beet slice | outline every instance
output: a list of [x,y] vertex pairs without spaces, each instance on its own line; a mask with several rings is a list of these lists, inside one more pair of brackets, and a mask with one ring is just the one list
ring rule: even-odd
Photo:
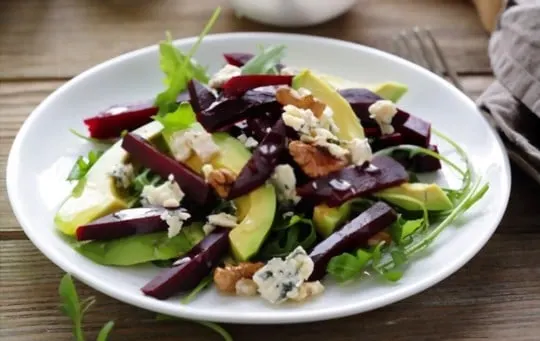
[[365,211],[341,228],[333,233],[314,248],[309,255],[314,263],[314,269],[308,281],[314,281],[322,279],[325,275],[327,266],[332,257],[348,252],[365,245],[370,238],[390,225],[397,220],[397,214],[389,205],[383,202],[377,202]]
[[326,204],[330,207],[335,207],[354,197],[369,194],[380,190],[398,185],[404,182],[408,181],[408,173],[401,164],[390,157],[386,156],[378,156],[373,158],[370,166],[351,166],[312,181],[302,186],[297,188],[298,195],[316,203],[322,202]]
[[[431,172],[436,171],[442,168],[441,162],[439,159],[427,154],[417,154],[411,159],[412,165],[412,170],[418,173]],[[439,153],[438,149],[436,145],[431,145],[427,148],[437,153]]]
[[[431,134],[431,124],[415,116],[406,113],[404,112],[400,112],[402,113],[395,118],[392,123],[396,131],[400,133],[403,137],[404,143],[412,144],[423,147],[428,147],[430,142]],[[408,116],[401,125],[399,121],[405,117],[405,113]],[[394,122],[397,120],[399,122]]]
[[283,157],[287,152],[287,145],[286,126],[280,118],[276,123],[271,130],[259,144],[246,164],[242,169],[230,190],[228,199],[230,200],[241,196],[250,192],[256,188],[264,184],[270,177],[275,168]]
[[202,279],[209,274],[214,267],[218,265],[222,258],[229,249],[228,230],[219,228],[215,230],[207,236],[188,253],[177,266],[165,270],[159,274],[148,283],[141,289],[144,294],[159,299],[166,299],[179,292],[190,290],[197,286]]
[[212,91],[206,86],[201,83],[195,79],[191,79],[188,84],[188,90],[191,104],[194,112],[199,113],[203,110],[207,109],[211,104],[215,102],[216,97]]
[[377,128],[377,135],[380,135],[377,122],[374,119],[370,118],[369,107],[378,100],[382,100],[382,98],[369,90],[361,88],[351,88],[349,89],[345,89],[339,90],[340,95],[348,101],[356,115],[360,119],[361,123],[364,128],[370,128],[372,127]]
[[228,64],[233,65],[238,67],[242,67],[244,65],[251,59],[255,56],[254,55],[249,53],[225,53],[223,55]]
[[210,187],[201,176],[196,173],[186,166],[170,157],[162,153],[141,137],[130,132],[123,138],[122,147],[129,153],[132,158],[161,176],[166,179],[172,174],[181,188],[186,194],[189,199],[200,205],[207,203],[212,199],[213,193]]
[[159,217],[166,211],[166,209],[157,207],[152,207],[148,208],[137,208],[125,209],[102,217],[88,224],[79,226],[76,231],[76,237],[78,241],[89,240],[110,240],[138,234],[145,234],[167,230],[168,226],[166,222]]
[[236,123],[244,120],[249,119],[268,113],[272,115],[281,113],[282,107],[275,97],[276,87],[267,86],[254,89],[247,91],[243,96],[230,98],[231,97],[221,96],[208,108],[200,112],[198,116],[198,120],[208,132],[214,132],[220,130],[225,130]]
[[230,78],[223,86],[223,91],[226,96],[232,97],[236,96],[240,96],[249,90],[265,86],[282,85],[286,85],[290,86],[292,83],[293,76],[289,75],[242,75]]
[[403,138],[401,134],[399,133],[392,133],[394,134],[382,135],[379,137],[373,139],[371,143],[371,148],[373,152],[375,152],[381,150],[385,148],[396,146],[403,144]]
[[[119,137],[124,130],[130,131],[142,126],[152,120],[152,116],[157,115],[158,109],[152,101],[143,103],[126,105],[116,105],[100,113],[96,116],[85,119],[84,123],[88,128],[90,137],[100,139],[106,139]],[[178,103],[190,100],[188,92],[182,92],[177,99]]]

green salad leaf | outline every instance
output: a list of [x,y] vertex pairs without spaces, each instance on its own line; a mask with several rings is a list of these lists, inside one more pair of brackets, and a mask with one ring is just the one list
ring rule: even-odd
[[276,65],[279,64],[284,55],[285,49],[286,49],[285,45],[274,45],[263,49],[260,53],[256,55],[247,62],[242,68],[242,75],[253,74],[277,74]]
[[[76,341],[84,341],[85,339],[82,325],[84,316],[87,311],[95,302],[94,297],[90,297],[81,302],[72,278],[70,274],[65,274],[61,280],[58,290],[61,301],[61,311],[73,321],[73,333]],[[110,321],[106,324],[105,324],[99,333],[97,341],[107,341],[108,335],[114,326],[114,321]]]
[[104,148],[108,148],[109,147],[117,141],[117,139],[100,139],[94,138],[87,136],[80,132],[79,132],[74,129],[69,129],[70,132],[77,137],[93,144]]
[[205,327],[215,332],[221,336],[224,341],[233,341],[233,339],[229,332],[228,332],[222,327],[218,324],[213,322],[202,321],[196,320],[189,320],[162,314],[158,314],[156,317],[156,320],[161,321],[185,321],[195,323]]
[[211,284],[213,279],[212,275],[208,275],[200,281],[198,285],[193,289],[192,289],[190,293],[185,296],[181,301],[182,304],[188,304],[192,302],[198,294]]
[[296,247],[301,246],[305,249],[310,248],[316,242],[317,238],[313,223],[311,220],[299,215],[293,215],[289,217],[282,217],[281,219],[277,219],[272,228],[270,235],[265,243],[262,247],[259,256],[263,259],[269,259],[275,257],[284,257],[291,253]]
[[160,56],[160,67],[166,76],[165,83],[167,88],[156,97],[155,105],[159,107],[158,115],[163,115],[176,110],[177,106],[176,100],[179,94],[186,89],[189,80],[195,78],[207,84],[209,78],[205,69],[191,59],[200,45],[204,36],[206,36],[220,15],[221,8],[217,7],[213,14],[189,52],[185,55],[172,44],[172,39],[168,33],[167,39],[159,44]]
[[105,265],[128,266],[160,260],[166,260],[175,258],[187,252],[205,236],[201,224],[194,224],[183,227],[180,234],[169,239],[166,232],[158,232],[149,234],[137,235],[106,241],[93,241],[76,244],[75,249],[81,254],[99,264]]
[[78,157],[69,174],[67,178],[68,181],[79,180],[83,179],[92,167],[102,155],[104,151],[95,150],[91,150],[86,157],[80,156]]
[[177,131],[184,130],[190,127],[194,123],[196,122],[196,116],[190,103],[188,102],[182,102],[174,111],[169,113],[162,116],[155,116],[154,119],[160,122],[164,127],[162,132],[164,136],[168,136]]
[[140,204],[141,194],[145,186],[150,185],[157,185],[164,180],[157,174],[156,174],[149,169],[148,168],[144,168],[136,175],[130,186],[129,193],[130,200],[128,200],[128,207],[135,207]]
[[356,254],[346,253],[333,257],[330,261],[327,267],[327,272],[339,282],[347,282],[359,276],[365,269],[372,258],[372,254],[365,250],[359,249]]

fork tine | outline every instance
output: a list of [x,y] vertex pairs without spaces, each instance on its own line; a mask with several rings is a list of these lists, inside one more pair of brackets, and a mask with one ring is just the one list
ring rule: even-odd
[[427,45],[423,37],[425,30],[421,30],[418,26],[413,28],[413,33],[418,43],[421,52],[427,64],[428,69],[440,76],[443,76],[443,73],[435,62],[436,58],[431,51],[433,51]]
[[407,48],[403,48],[403,44],[399,41],[401,40],[398,36],[394,36],[392,39],[392,43],[393,51],[396,55],[403,57],[401,58],[409,59],[411,58],[410,54]]
[[426,66],[425,61],[420,52],[420,55],[417,50],[413,45],[412,47],[412,39],[411,39],[406,31],[402,31],[399,35],[399,39],[403,42],[403,46],[404,46],[407,53],[410,58],[408,59],[415,63],[422,66]]
[[450,67],[448,62],[436,40],[429,29],[425,29],[426,36],[427,36],[434,48],[436,54],[452,82],[458,89],[464,92],[464,88],[455,70]]

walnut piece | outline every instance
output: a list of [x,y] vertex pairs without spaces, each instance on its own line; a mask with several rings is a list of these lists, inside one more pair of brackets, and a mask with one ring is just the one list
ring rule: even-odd
[[237,281],[235,285],[236,295],[241,296],[255,296],[257,295],[258,285],[251,279],[245,278],[241,278],[241,279]]
[[236,179],[236,175],[231,171],[225,168],[220,168],[218,169],[214,169],[209,172],[206,180],[215,190],[220,197],[225,198],[227,197],[231,188],[233,184]]
[[313,97],[314,96],[310,94],[306,95],[301,95],[295,90],[289,87],[280,87],[276,92],[276,98],[278,102],[284,106],[287,105],[293,105],[299,108],[304,109],[310,109],[317,118],[321,117],[326,107],[326,105]]
[[295,161],[309,177],[314,178],[325,176],[332,172],[337,171],[343,168],[348,164],[347,160],[336,158],[326,151],[320,148],[305,143],[300,141],[292,141],[289,145],[289,152]]
[[215,269],[213,277],[214,283],[219,291],[227,293],[233,294],[237,292],[237,282],[242,279],[251,279],[256,271],[263,267],[265,265],[261,262],[255,263],[244,262],[237,265],[233,266],[228,265],[224,267],[219,267]]
[[384,241],[385,245],[389,245],[392,241],[392,237],[391,236],[388,232],[382,231],[376,234],[370,238],[368,240],[368,245],[371,246],[375,246],[379,244],[380,242]]
[[316,282],[305,282],[298,288],[298,292],[297,295],[288,298],[298,302],[303,301],[311,297],[319,295],[324,292],[324,286],[318,281],[314,281]]

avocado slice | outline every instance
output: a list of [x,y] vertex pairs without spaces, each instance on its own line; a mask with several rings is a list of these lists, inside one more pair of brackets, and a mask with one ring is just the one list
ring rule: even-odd
[[[239,261],[245,261],[249,259],[258,252],[272,225],[276,209],[276,196],[274,187],[268,183],[251,192],[235,200],[237,211],[237,216],[239,223],[229,234],[229,238],[234,258]],[[251,157],[251,153],[240,141],[225,133],[213,133],[212,137],[214,141],[220,148],[220,154],[213,158],[210,162],[214,168],[226,168],[239,175],[241,170]],[[186,163],[190,168],[197,172],[201,173],[203,164],[194,154]]]
[[[73,235],[78,226],[86,224],[101,217],[115,212],[119,210],[127,208],[127,203],[117,192],[113,179],[109,174],[115,165],[122,163],[126,160],[128,154],[121,146],[121,141],[118,141],[105,152],[85,176],[76,186],[69,197],[65,200],[55,215],[54,221],[58,229],[63,233],[67,235]],[[150,139],[159,133],[162,127],[160,123],[153,122],[133,131],[137,134],[146,139]]]
[[398,82],[390,81],[374,84],[365,84],[354,82],[335,76],[317,72],[316,75],[320,78],[328,83],[337,90],[351,88],[364,88],[369,90],[375,93],[381,97],[385,99],[390,100],[395,103],[399,101],[408,90],[408,87],[404,84]]
[[339,128],[339,132],[335,133],[337,137],[343,140],[351,140],[357,137],[364,138],[364,130],[349,103],[331,86],[326,82],[314,74],[309,70],[304,70],[293,78],[292,86],[296,89],[303,88],[309,90],[312,94],[330,107],[334,113],[333,117],[336,124]]
[[427,209],[431,211],[443,211],[452,209],[454,205],[443,190],[437,184],[413,183],[404,183],[402,185],[380,191],[373,195],[410,211],[421,210],[421,208],[416,204],[412,202],[398,198],[393,197],[394,195],[398,195],[411,197],[424,203]]
[[336,228],[344,223],[348,218],[351,212],[351,202],[347,202],[338,207],[329,207],[325,204],[317,205],[314,209],[313,216],[313,220],[316,230],[322,237],[326,238],[332,234]]

